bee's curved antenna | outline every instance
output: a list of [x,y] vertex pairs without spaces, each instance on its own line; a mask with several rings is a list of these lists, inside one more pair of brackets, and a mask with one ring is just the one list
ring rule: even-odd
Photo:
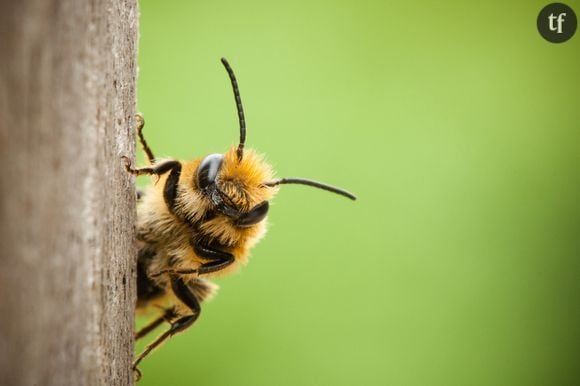
[[241,98],[236,78],[233,70],[226,59],[222,57],[221,62],[224,66],[230,78],[232,86],[236,104],[238,114],[240,129],[240,139],[239,144],[237,149],[237,153],[238,161],[241,161],[243,157],[243,152],[246,136],[246,127],[243,109]]
[[266,182],[263,185],[271,187],[283,184],[298,184],[305,185],[328,191],[334,193],[344,196],[352,200],[356,200],[356,196],[348,191],[329,185],[316,181],[307,179],[299,178],[283,178],[275,180]]

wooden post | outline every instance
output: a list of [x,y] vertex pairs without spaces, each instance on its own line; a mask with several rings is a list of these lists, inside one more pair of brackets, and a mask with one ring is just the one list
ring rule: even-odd
[[134,155],[135,86],[138,15],[135,0],[0,0],[0,202],[0,385],[131,385],[133,381],[130,366],[133,350],[136,251],[134,243],[135,199],[133,179],[125,172],[120,155]]

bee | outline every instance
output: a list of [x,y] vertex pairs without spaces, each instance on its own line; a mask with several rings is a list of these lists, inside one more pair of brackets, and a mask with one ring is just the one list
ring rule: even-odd
[[137,229],[138,254],[137,265],[137,311],[158,308],[161,314],[135,334],[136,341],[166,322],[170,327],[149,344],[132,364],[138,380],[141,376],[138,366],[145,357],[169,338],[189,328],[199,317],[201,310],[200,304],[214,295],[218,287],[206,279],[233,272],[246,263],[251,249],[265,235],[269,201],[277,194],[280,184],[301,184],[325,190],[355,200],[355,196],[345,190],[308,179],[298,178],[273,178],[273,171],[260,154],[245,148],[246,124],[238,84],[234,73],[226,58],[221,58],[222,62],[229,76],[233,90],[239,121],[239,144],[232,147],[223,154],[213,154],[191,161],[157,160],[143,135],[144,119],[137,114],[137,134],[150,166],[135,169],[128,157],[124,156],[126,170],[135,176],[146,175],[154,176],[154,183],[138,196]]

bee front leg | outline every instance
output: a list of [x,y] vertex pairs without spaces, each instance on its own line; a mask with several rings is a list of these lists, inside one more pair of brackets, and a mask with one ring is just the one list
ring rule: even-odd
[[181,169],[181,165],[179,161],[174,160],[170,160],[154,165],[150,167],[138,168],[133,168],[132,164],[130,160],[127,156],[120,156],[125,162],[125,167],[127,171],[132,174],[137,176],[142,175],[155,175],[159,176],[175,168]]
[[133,370],[137,376],[137,380],[141,378],[141,373],[138,368],[139,363],[155,349],[172,336],[183,331],[189,327],[196,321],[200,314],[201,308],[198,300],[189,288],[181,278],[175,276],[171,276],[171,285],[174,293],[179,300],[191,310],[191,314],[181,316],[176,320],[171,322],[171,327],[164,332],[151,343],[145,349],[137,358],[133,364]]
[[219,271],[230,265],[235,261],[235,257],[230,253],[214,248],[206,246],[200,243],[194,243],[193,246],[194,252],[203,259],[210,261],[201,265],[196,269],[188,269],[170,268],[161,270],[150,274],[150,277],[157,277],[163,274],[180,275],[196,274],[201,275]]
[[202,258],[210,261],[201,265],[197,270],[200,275],[219,271],[225,268],[234,262],[235,260],[234,256],[231,253],[219,250],[219,249],[204,245],[198,242],[193,244],[194,251],[198,256]]

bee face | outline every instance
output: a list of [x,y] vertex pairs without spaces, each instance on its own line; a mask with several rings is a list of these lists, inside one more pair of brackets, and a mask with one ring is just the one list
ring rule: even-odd
[[230,218],[235,226],[242,228],[253,226],[266,218],[269,208],[269,200],[276,194],[277,188],[264,185],[265,182],[271,179],[272,174],[270,166],[264,162],[262,157],[250,150],[246,151],[242,159],[238,159],[236,147],[223,154],[212,154],[207,156],[200,162],[196,174],[196,187],[211,204],[216,211]]

